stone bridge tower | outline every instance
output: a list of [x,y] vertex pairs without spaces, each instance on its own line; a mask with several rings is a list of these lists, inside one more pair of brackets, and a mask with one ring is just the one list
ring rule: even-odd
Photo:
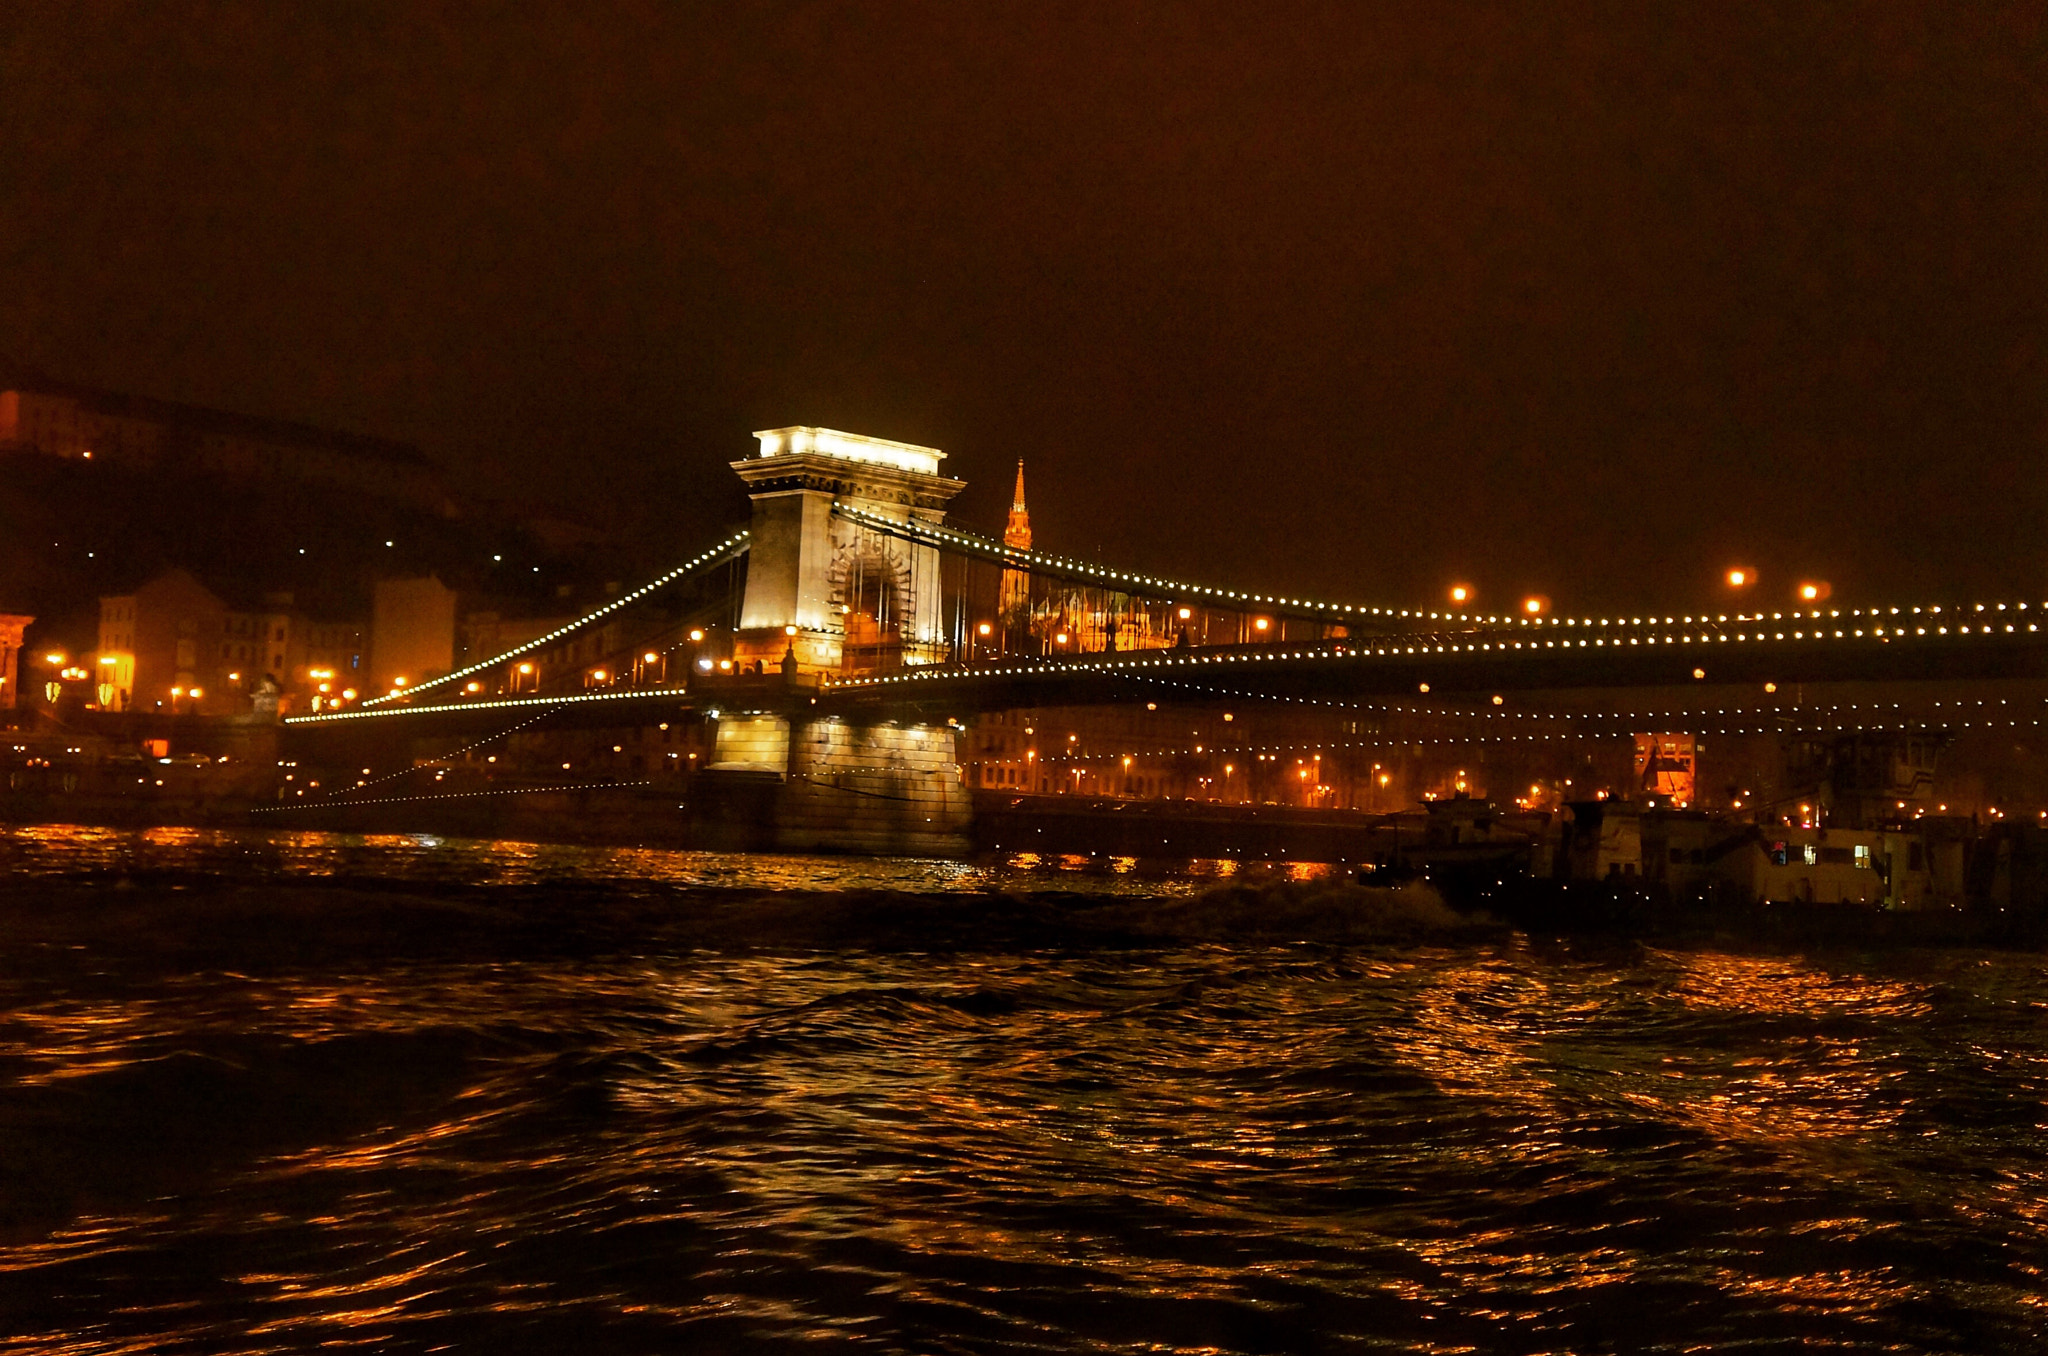
[[731,464],[748,486],[753,503],[751,547],[735,659],[743,668],[757,662],[772,673],[792,649],[800,670],[837,672],[940,662],[947,657],[948,639],[943,621],[939,552],[832,515],[835,500],[898,521],[937,524],[964,483],[938,474],[944,454],[936,449],[821,428],[800,426],[757,432],[758,454]]

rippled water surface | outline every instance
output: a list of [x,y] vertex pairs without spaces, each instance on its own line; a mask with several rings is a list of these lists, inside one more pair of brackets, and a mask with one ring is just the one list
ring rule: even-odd
[[792,1350],[1003,1352],[2042,1350],[2048,1323],[2048,979],[2040,955],[1957,950],[1801,957],[1538,941],[1497,933],[1377,942],[1359,932],[1360,892],[1198,895],[1201,878],[999,865],[740,858],[404,840],[0,830],[0,1351],[19,1352],[422,1350],[549,1352]]

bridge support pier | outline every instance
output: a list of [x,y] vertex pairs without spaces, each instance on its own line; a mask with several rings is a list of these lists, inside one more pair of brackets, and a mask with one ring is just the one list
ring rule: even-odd
[[700,776],[690,806],[694,835],[709,846],[763,850],[848,852],[879,855],[964,855],[970,848],[971,800],[956,763],[956,731],[950,726],[895,723],[859,724],[838,718],[810,718],[763,713],[721,717],[712,762]]

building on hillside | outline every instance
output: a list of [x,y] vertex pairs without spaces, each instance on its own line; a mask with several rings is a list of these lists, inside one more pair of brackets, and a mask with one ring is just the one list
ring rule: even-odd
[[17,704],[17,693],[20,681],[19,661],[25,628],[35,620],[34,616],[0,613],[0,709],[13,709]]
[[363,684],[364,628],[359,620],[316,617],[296,605],[292,593],[271,593],[245,606],[232,606],[189,572],[174,568],[129,593],[102,597],[95,679],[97,704],[104,709],[185,712],[213,715],[243,714],[251,709],[251,698],[267,686],[281,694],[280,709],[312,709],[350,698]]
[[458,595],[433,575],[423,577],[381,580],[375,584],[369,647],[369,688],[379,695],[446,674],[455,667]]
[[0,377],[0,451],[100,462],[123,467],[219,475],[230,479],[344,491],[450,516],[454,506],[436,466],[414,446],[401,442],[43,380]]

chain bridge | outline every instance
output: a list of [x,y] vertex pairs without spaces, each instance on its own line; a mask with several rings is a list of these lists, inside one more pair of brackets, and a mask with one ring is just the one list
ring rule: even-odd
[[[1014,726],[1018,711],[1128,711],[1116,738],[1041,750],[999,735],[983,744],[1030,766],[980,783],[1052,792],[1104,787],[1087,765],[1175,763],[1176,778],[1136,779],[1154,792],[1215,790],[1256,754],[1261,769],[1284,753],[1307,769],[1306,749],[1564,744],[1680,730],[1695,736],[1945,737],[1964,728],[2038,729],[2048,691],[2047,603],[2015,600],[1617,616],[1504,615],[1289,597],[1213,581],[1180,580],[1031,550],[1021,471],[1010,527],[1001,541],[946,524],[946,506],[965,484],[941,474],[939,450],[812,427],[759,432],[755,454],[731,464],[752,498],[751,523],[639,587],[547,634],[357,705],[288,718],[288,746],[307,764],[364,764],[363,775],[282,808],[369,804],[442,794],[500,794],[503,788],[434,792],[456,768],[493,770],[492,752],[549,731],[689,729],[702,749],[654,771],[686,781],[694,811],[772,822],[782,846],[922,851],[958,847],[973,805],[961,747],[975,729]],[[564,776],[560,787],[603,785]]]

